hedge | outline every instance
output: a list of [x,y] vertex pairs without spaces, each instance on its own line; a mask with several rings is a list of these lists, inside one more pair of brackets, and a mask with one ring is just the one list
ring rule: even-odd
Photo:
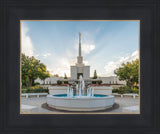
[[112,92],[113,93],[123,94],[128,93],[137,93],[138,94],[139,93],[139,89],[136,87],[135,87],[132,89],[128,88],[130,87],[124,86],[122,87],[121,87],[118,89],[113,89]]
[[48,89],[44,89],[44,88],[37,86],[33,86],[35,87],[29,87],[21,89],[21,92],[24,93],[49,93],[49,90]]

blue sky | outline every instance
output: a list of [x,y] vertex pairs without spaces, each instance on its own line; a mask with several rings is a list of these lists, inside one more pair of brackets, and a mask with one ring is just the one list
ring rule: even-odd
[[70,77],[70,65],[74,65],[76,62],[78,54],[78,37],[79,39],[78,33],[81,32],[82,42],[82,54],[84,61],[85,65],[90,65],[91,67],[90,75],[93,76],[93,71],[96,69],[98,76],[112,76],[115,74],[112,72],[124,62],[135,60],[138,56],[139,42],[139,21],[22,21],[22,52],[29,56],[34,56],[46,65],[51,74],[58,74],[63,77],[65,72]]

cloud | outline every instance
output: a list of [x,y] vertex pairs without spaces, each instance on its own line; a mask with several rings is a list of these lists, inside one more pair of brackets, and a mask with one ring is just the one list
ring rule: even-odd
[[139,55],[138,51],[134,51],[132,54],[125,57],[120,57],[119,60],[115,61],[112,61],[108,62],[104,68],[106,73],[103,75],[107,76],[111,76],[115,75],[114,72],[115,69],[121,66],[122,63],[131,62],[133,60],[135,60],[140,57],[139,56],[138,53]]
[[29,32],[29,29],[26,24],[25,26],[23,22],[22,29],[22,43],[21,41],[22,45],[21,48],[22,46],[22,53],[23,53],[28,56],[33,56],[34,54],[34,46],[30,37],[28,37],[30,36],[26,34]]
[[[64,76],[64,74],[65,72],[67,76],[70,77],[70,66],[75,65],[77,63],[78,49],[79,43],[79,39],[77,38],[74,43],[75,43],[75,45],[72,50],[71,48],[70,50],[68,47],[65,51],[65,56],[60,55],[51,53],[51,55],[46,58],[45,57],[45,62],[49,63],[51,63],[47,65],[48,69],[49,70],[51,74],[59,74],[59,76]],[[83,58],[86,56],[84,55],[91,53],[95,48],[95,46],[93,41],[91,35],[87,33],[83,33],[82,41],[81,45],[82,49],[82,54]],[[84,59],[84,60],[83,61],[85,65],[89,65],[89,62],[88,61]],[[86,36],[83,35],[86,34]],[[76,52],[75,50],[76,48]]]
[[83,62],[85,65],[89,65],[89,62],[87,60],[83,60]]
[[[64,57],[53,55],[55,56],[51,55],[50,57],[45,59],[45,61],[46,59],[48,63],[48,59],[50,63],[47,67],[47,68],[50,72],[52,74],[58,74],[60,76],[64,76],[64,74],[65,72],[67,76],[70,77],[70,66],[74,66],[76,64],[77,60],[77,59],[73,57],[73,58]],[[89,65],[88,61],[85,60],[83,61],[85,65]],[[57,58],[52,58],[52,57],[56,57]]]
[[89,44],[83,44],[82,47],[82,51],[84,54],[88,54],[95,49],[95,45]]
[[[82,45],[81,43],[82,55],[84,55],[88,54],[95,49],[95,45],[94,44],[84,43]],[[78,53],[79,45],[76,45],[75,48]]]
[[[82,51],[82,55],[85,55],[91,53],[91,50],[92,52],[95,48],[94,38],[93,35],[85,31],[86,32],[82,32],[81,45]],[[77,37],[75,44],[76,44],[75,47],[75,48],[78,53],[79,44],[79,40]]]
[[58,57],[59,58],[54,59],[56,58],[52,59],[52,62],[49,66],[48,64],[48,70],[49,70],[51,74],[58,74],[60,76],[64,76],[64,74],[65,72],[68,77],[70,76],[70,67],[75,61],[71,59]]
[[50,53],[47,53],[43,54],[43,57],[46,58],[52,54]]

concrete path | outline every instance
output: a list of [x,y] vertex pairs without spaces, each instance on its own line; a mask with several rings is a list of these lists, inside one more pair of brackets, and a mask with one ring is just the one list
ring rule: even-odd
[[[107,113],[138,113],[139,111],[139,100],[138,98],[134,99],[131,97],[126,97],[122,98],[118,97],[115,97],[115,103],[119,104],[119,108],[117,109],[111,110],[113,111],[106,112]],[[37,108],[33,110],[25,110],[23,109],[20,111],[27,114],[27,113],[31,114],[29,113],[37,114],[35,113],[39,114],[37,113],[41,114],[39,113],[45,114],[50,113],[48,114],[53,113],[57,113],[57,111],[50,111],[41,107],[42,104],[45,103],[46,103],[46,97],[42,97],[38,98],[35,97],[27,98],[22,97],[21,100],[21,105],[22,103],[21,107],[23,108],[24,105],[28,105],[26,106],[29,107],[35,106]],[[63,112],[58,112],[61,113],[65,113]],[[103,113],[106,113],[105,112],[100,112]],[[99,113],[101,113],[99,112],[97,112]]]

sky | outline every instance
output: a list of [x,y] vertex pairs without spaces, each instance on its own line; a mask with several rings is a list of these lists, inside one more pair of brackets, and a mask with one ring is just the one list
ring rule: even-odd
[[122,63],[126,63],[127,61],[131,61],[139,58],[139,21],[22,21],[21,26],[21,38],[22,38],[21,42],[22,48],[21,52],[28,56],[33,56],[38,59],[47,66],[47,68],[51,74],[58,74],[63,77],[65,72],[69,78],[70,76],[70,66],[76,64],[77,60],[78,53],[79,33],[80,31],[81,35],[82,54],[85,65],[90,65],[90,76],[92,77],[95,69],[97,71],[97,75],[101,77],[105,77],[114,76],[114,70],[119,67],[120,67]]

